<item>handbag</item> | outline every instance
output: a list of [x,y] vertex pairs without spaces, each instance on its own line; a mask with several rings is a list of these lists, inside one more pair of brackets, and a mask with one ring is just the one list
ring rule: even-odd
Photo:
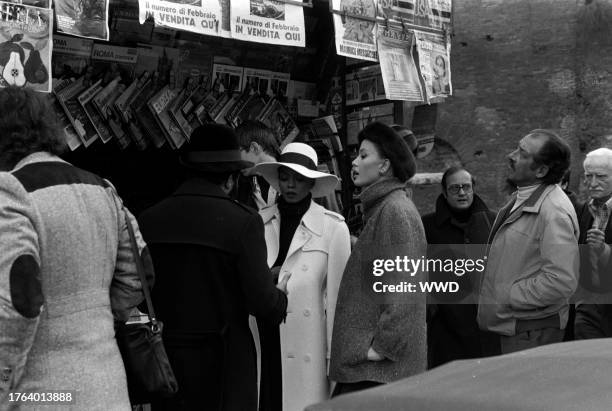
[[115,328],[116,340],[124,362],[130,400],[132,404],[150,403],[157,398],[163,398],[170,397],[178,391],[178,384],[166,353],[162,339],[163,323],[156,319],[142,260],[139,253],[132,225],[126,212],[126,221],[137,269],[142,285],[148,311],[147,315],[149,321],[145,323],[129,323],[115,322]]

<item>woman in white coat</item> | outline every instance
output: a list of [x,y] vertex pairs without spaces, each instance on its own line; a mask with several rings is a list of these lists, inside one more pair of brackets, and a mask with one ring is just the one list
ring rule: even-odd
[[[301,411],[308,405],[328,399],[330,386],[327,374],[336,301],[342,274],[350,253],[350,240],[348,228],[342,216],[326,209],[313,201],[311,197],[322,197],[334,190],[339,180],[335,176],[317,171],[317,156],[314,148],[302,143],[289,143],[282,152],[278,163],[261,163],[253,169],[262,176],[281,194],[277,204],[260,210],[264,223],[269,265],[281,280],[288,275],[288,302],[286,322],[280,325],[280,356],[283,378],[274,378],[274,370],[262,372],[262,391],[260,402],[260,410],[277,410],[282,403],[282,411]],[[263,362],[274,362],[275,358],[264,358],[273,354],[274,336],[268,329],[262,337]]]

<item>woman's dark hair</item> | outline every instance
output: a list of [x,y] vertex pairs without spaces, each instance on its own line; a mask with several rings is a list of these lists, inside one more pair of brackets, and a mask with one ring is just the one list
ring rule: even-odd
[[468,170],[461,166],[451,166],[443,173],[441,181],[442,190],[446,193],[447,186],[446,185],[447,179],[451,176],[457,173],[457,172],[464,171],[470,174],[472,186],[474,187],[475,185],[475,180],[473,176]]
[[12,86],[0,89],[0,157],[4,166],[12,168],[23,158],[35,152],[44,151],[58,155],[62,153],[65,147],[65,138],[57,124],[56,114],[50,102],[49,96],[29,89]]
[[546,140],[538,152],[533,156],[534,164],[534,168],[540,165],[544,165],[548,167],[548,172],[542,180],[542,183],[549,185],[559,183],[570,165],[571,157],[571,150],[568,144],[557,134],[554,131],[546,129],[536,129],[529,132],[528,135],[542,136],[546,137]]
[[390,127],[380,122],[373,122],[364,127],[358,135],[358,141],[360,145],[365,140],[372,142],[377,149],[381,157],[389,159],[395,177],[404,182],[413,177],[416,171],[416,163],[413,155],[410,149],[404,140]]
[[280,151],[275,134],[273,131],[260,121],[252,120],[246,120],[236,128],[236,133],[238,140],[241,149],[248,151],[251,143],[254,142],[258,143],[266,153],[278,159],[280,155]]

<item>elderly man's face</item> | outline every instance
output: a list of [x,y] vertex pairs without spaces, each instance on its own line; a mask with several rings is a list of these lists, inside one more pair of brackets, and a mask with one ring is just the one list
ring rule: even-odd
[[590,162],[584,165],[585,171],[584,175],[586,188],[587,188],[590,198],[596,200],[605,201],[612,196],[612,168],[605,161],[593,161],[595,162]]

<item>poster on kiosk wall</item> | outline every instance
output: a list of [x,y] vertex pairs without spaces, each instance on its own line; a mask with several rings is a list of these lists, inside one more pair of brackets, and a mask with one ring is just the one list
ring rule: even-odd
[[80,1],[68,0],[55,0],[55,11],[57,23],[57,30],[71,35],[108,41],[109,39],[108,14],[109,0],[84,0]]
[[152,17],[156,26],[161,26],[208,35],[227,37],[229,36],[229,31],[223,29],[222,19],[222,6],[220,1],[194,0],[139,0],[139,21],[142,25],[148,17]]
[[51,92],[51,54],[52,50],[51,33],[52,10],[48,8],[42,8],[0,1],[0,87],[15,86],[29,88],[38,91]]
[[337,54],[342,56],[351,57],[357,59],[378,62],[376,22],[372,20],[376,17],[376,5],[375,0],[331,0],[335,12],[333,15],[335,34],[335,39]]
[[230,17],[231,37],[236,39],[271,44],[305,47],[305,27],[303,7],[272,0],[231,0],[230,5]]

